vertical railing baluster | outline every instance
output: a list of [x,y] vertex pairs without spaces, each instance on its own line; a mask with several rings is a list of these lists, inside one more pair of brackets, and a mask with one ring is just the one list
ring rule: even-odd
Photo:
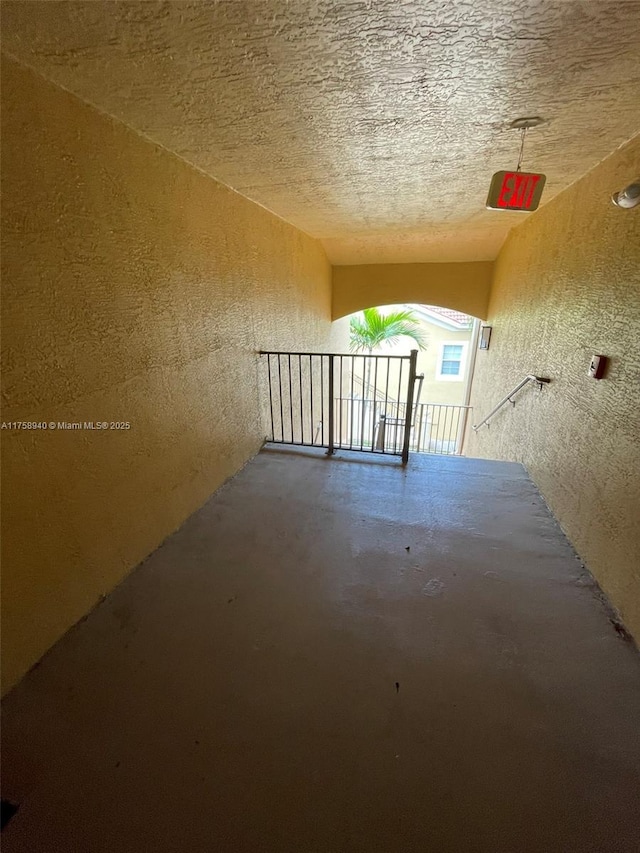
[[303,400],[303,393],[302,370],[302,356],[300,353],[298,358],[299,364],[299,384],[300,406],[300,412],[301,420],[300,424],[301,436],[301,443],[304,444],[304,423]]
[[441,450],[440,451],[441,453],[446,454],[448,430],[448,414],[449,416],[448,408],[444,408],[444,419],[442,433],[443,437],[442,438]]
[[432,448],[432,452],[437,452],[437,447],[438,423],[439,417],[437,409],[438,409],[438,404],[433,404],[433,412],[431,432],[430,439],[430,447]]
[[321,391],[320,404],[321,426],[321,445],[324,446],[325,442],[325,417],[324,394],[324,361],[325,355],[320,355],[320,385]]
[[[449,450],[452,455],[455,447],[458,426],[459,416],[459,410],[457,407],[456,410],[452,412],[452,437],[450,442],[450,446]],[[455,431],[453,425],[454,417],[455,415]]]
[[423,445],[427,453],[428,451],[430,440],[430,436],[433,416],[431,412],[431,405],[427,403],[425,411],[425,417],[424,434]]
[[464,440],[467,426],[470,409],[468,406],[465,406],[463,411],[462,422],[462,427],[460,436],[459,441],[456,446],[456,451],[457,455],[461,455],[464,444]]
[[274,427],[273,404],[272,388],[271,365],[271,356],[267,355],[268,374],[269,394],[270,409],[271,421],[271,440],[273,441],[275,437],[274,434]]
[[421,432],[420,443],[420,447],[423,452],[427,452],[428,440],[428,432],[430,424],[429,409],[429,404],[424,404],[423,409],[423,424]]
[[291,443],[296,443],[294,442],[293,419],[293,410],[292,387],[292,382],[291,359],[291,354],[288,354],[288,367],[289,389],[290,417],[290,421]]
[[402,393],[402,379],[404,363],[404,359],[400,359],[400,363],[398,383],[398,389],[396,401],[396,410],[394,420],[394,453],[398,453],[399,422],[401,418],[401,412],[400,412]]
[[446,452],[448,428],[448,409],[444,407],[442,415],[443,421],[443,426],[441,431],[442,437],[441,442],[440,453],[444,454]]
[[378,424],[377,413],[378,403],[374,396],[371,426],[371,449],[374,453],[376,449],[376,425]]
[[448,451],[450,455],[454,452],[452,448],[455,446],[455,438],[457,427],[458,409],[451,409],[451,426],[449,444]]
[[450,436],[452,418],[451,417],[451,413],[448,407],[445,410],[445,419],[446,441],[443,446],[445,453],[448,453],[449,440]]
[[314,414],[313,397],[313,376],[312,357],[313,356],[309,355],[309,375],[310,397],[310,414],[311,444],[315,444]]
[[439,410],[437,413],[436,409],[440,410],[438,404],[433,404],[433,415],[432,428],[430,440],[430,444],[432,444],[434,448],[434,452],[437,452],[437,446],[439,426]]
[[355,365],[355,356],[351,355],[351,381],[350,410],[349,433],[349,449],[353,449],[353,435],[354,413],[354,387]]
[[408,391],[406,405],[405,431],[403,444],[402,459],[403,465],[407,464],[409,456],[409,445],[411,426],[414,392],[416,377],[416,370],[418,350],[412,350],[410,359],[409,374]]
[[343,400],[343,357],[341,354],[340,359],[340,423],[339,446],[343,446],[344,423]]
[[281,367],[281,356],[282,355],[278,354],[278,369],[279,389],[280,411],[281,419],[280,423],[281,429],[281,439],[284,443],[284,418],[282,382]]
[[374,402],[373,405],[373,409],[371,427],[371,448],[373,452],[375,448],[377,418],[377,411],[378,405],[377,396],[378,368],[379,358],[374,358],[375,371],[374,375],[373,398]]
[[383,453],[386,452],[386,445],[388,433],[386,422],[387,411],[388,407],[389,393],[390,369],[390,359],[386,358],[386,375],[385,398],[384,402],[385,408],[385,417],[384,436],[384,440],[382,445],[382,449]]
[[334,355],[330,353],[328,365],[328,403],[329,407],[328,418],[328,446],[327,455],[332,455],[335,453],[334,438],[334,430],[335,426],[334,421]]
[[361,421],[360,450],[362,451],[364,447],[365,413],[366,407],[366,402],[368,391],[364,378],[367,376],[367,357],[363,355],[363,397],[361,405]]

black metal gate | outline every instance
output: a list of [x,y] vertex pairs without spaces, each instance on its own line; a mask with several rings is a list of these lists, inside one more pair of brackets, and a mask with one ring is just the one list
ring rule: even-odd
[[266,362],[265,383],[268,387],[268,397],[263,400],[263,413],[270,442],[292,445],[326,447],[328,455],[342,449],[401,456],[404,465],[408,460],[412,428],[416,417],[416,407],[423,376],[416,376],[417,349],[408,356],[394,356],[260,351]]

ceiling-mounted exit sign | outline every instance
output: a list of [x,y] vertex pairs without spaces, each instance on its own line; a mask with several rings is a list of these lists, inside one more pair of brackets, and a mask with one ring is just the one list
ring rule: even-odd
[[539,204],[546,178],[544,174],[527,173],[516,171],[498,171],[493,175],[486,204],[488,209],[519,211],[529,212],[536,210]]

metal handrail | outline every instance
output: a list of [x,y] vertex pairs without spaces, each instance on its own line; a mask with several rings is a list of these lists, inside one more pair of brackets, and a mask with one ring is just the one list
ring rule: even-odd
[[473,431],[478,431],[483,425],[487,424],[500,408],[508,402],[510,402],[515,406],[515,402],[511,398],[526,385],[531,381],[538,383],[540,389],[551,381],[549,378],[539,377],[533,374],[529,374],[510,391],[494,408],[478,425],[472,425]]

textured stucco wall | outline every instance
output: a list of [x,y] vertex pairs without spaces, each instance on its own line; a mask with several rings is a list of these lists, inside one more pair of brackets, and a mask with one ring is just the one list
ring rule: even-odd
[[[512,232],[497,261],[488,320],[493,327],[490,351],[478,353],[472,397],[476,422],[528,372],[549,376],[553,382],[540,393],[530,387],[520,395],[515,408],[506,406],[485,429],[470,434],[467,454],[524,462],[574,546],[622,616],[629,630],[640,639],[640,210],[622,211],[609,202],[610,193],[627,185],[640,174],[640,137],[635,138]],[[597,381],[586,376],[591,354],[603,354],[611,358],[607,378]]]
[[488,308],[493,262],[475,262],[453,263],[412,263],[333,266],[333,290],[332,317],[339,318],[368,307],[411,302],[436,305],[458,310],[475,317],[485,318]]
[[12,61],[3,62],[2,180],[3,184],[3,421],[130,422],[130,431],[3,431],[3,684],[10,687],[41,654],[259,448],[264,434],[259,421],[257,348],[325,348],[330,336],[330,267],[320,245],[296,229]]

